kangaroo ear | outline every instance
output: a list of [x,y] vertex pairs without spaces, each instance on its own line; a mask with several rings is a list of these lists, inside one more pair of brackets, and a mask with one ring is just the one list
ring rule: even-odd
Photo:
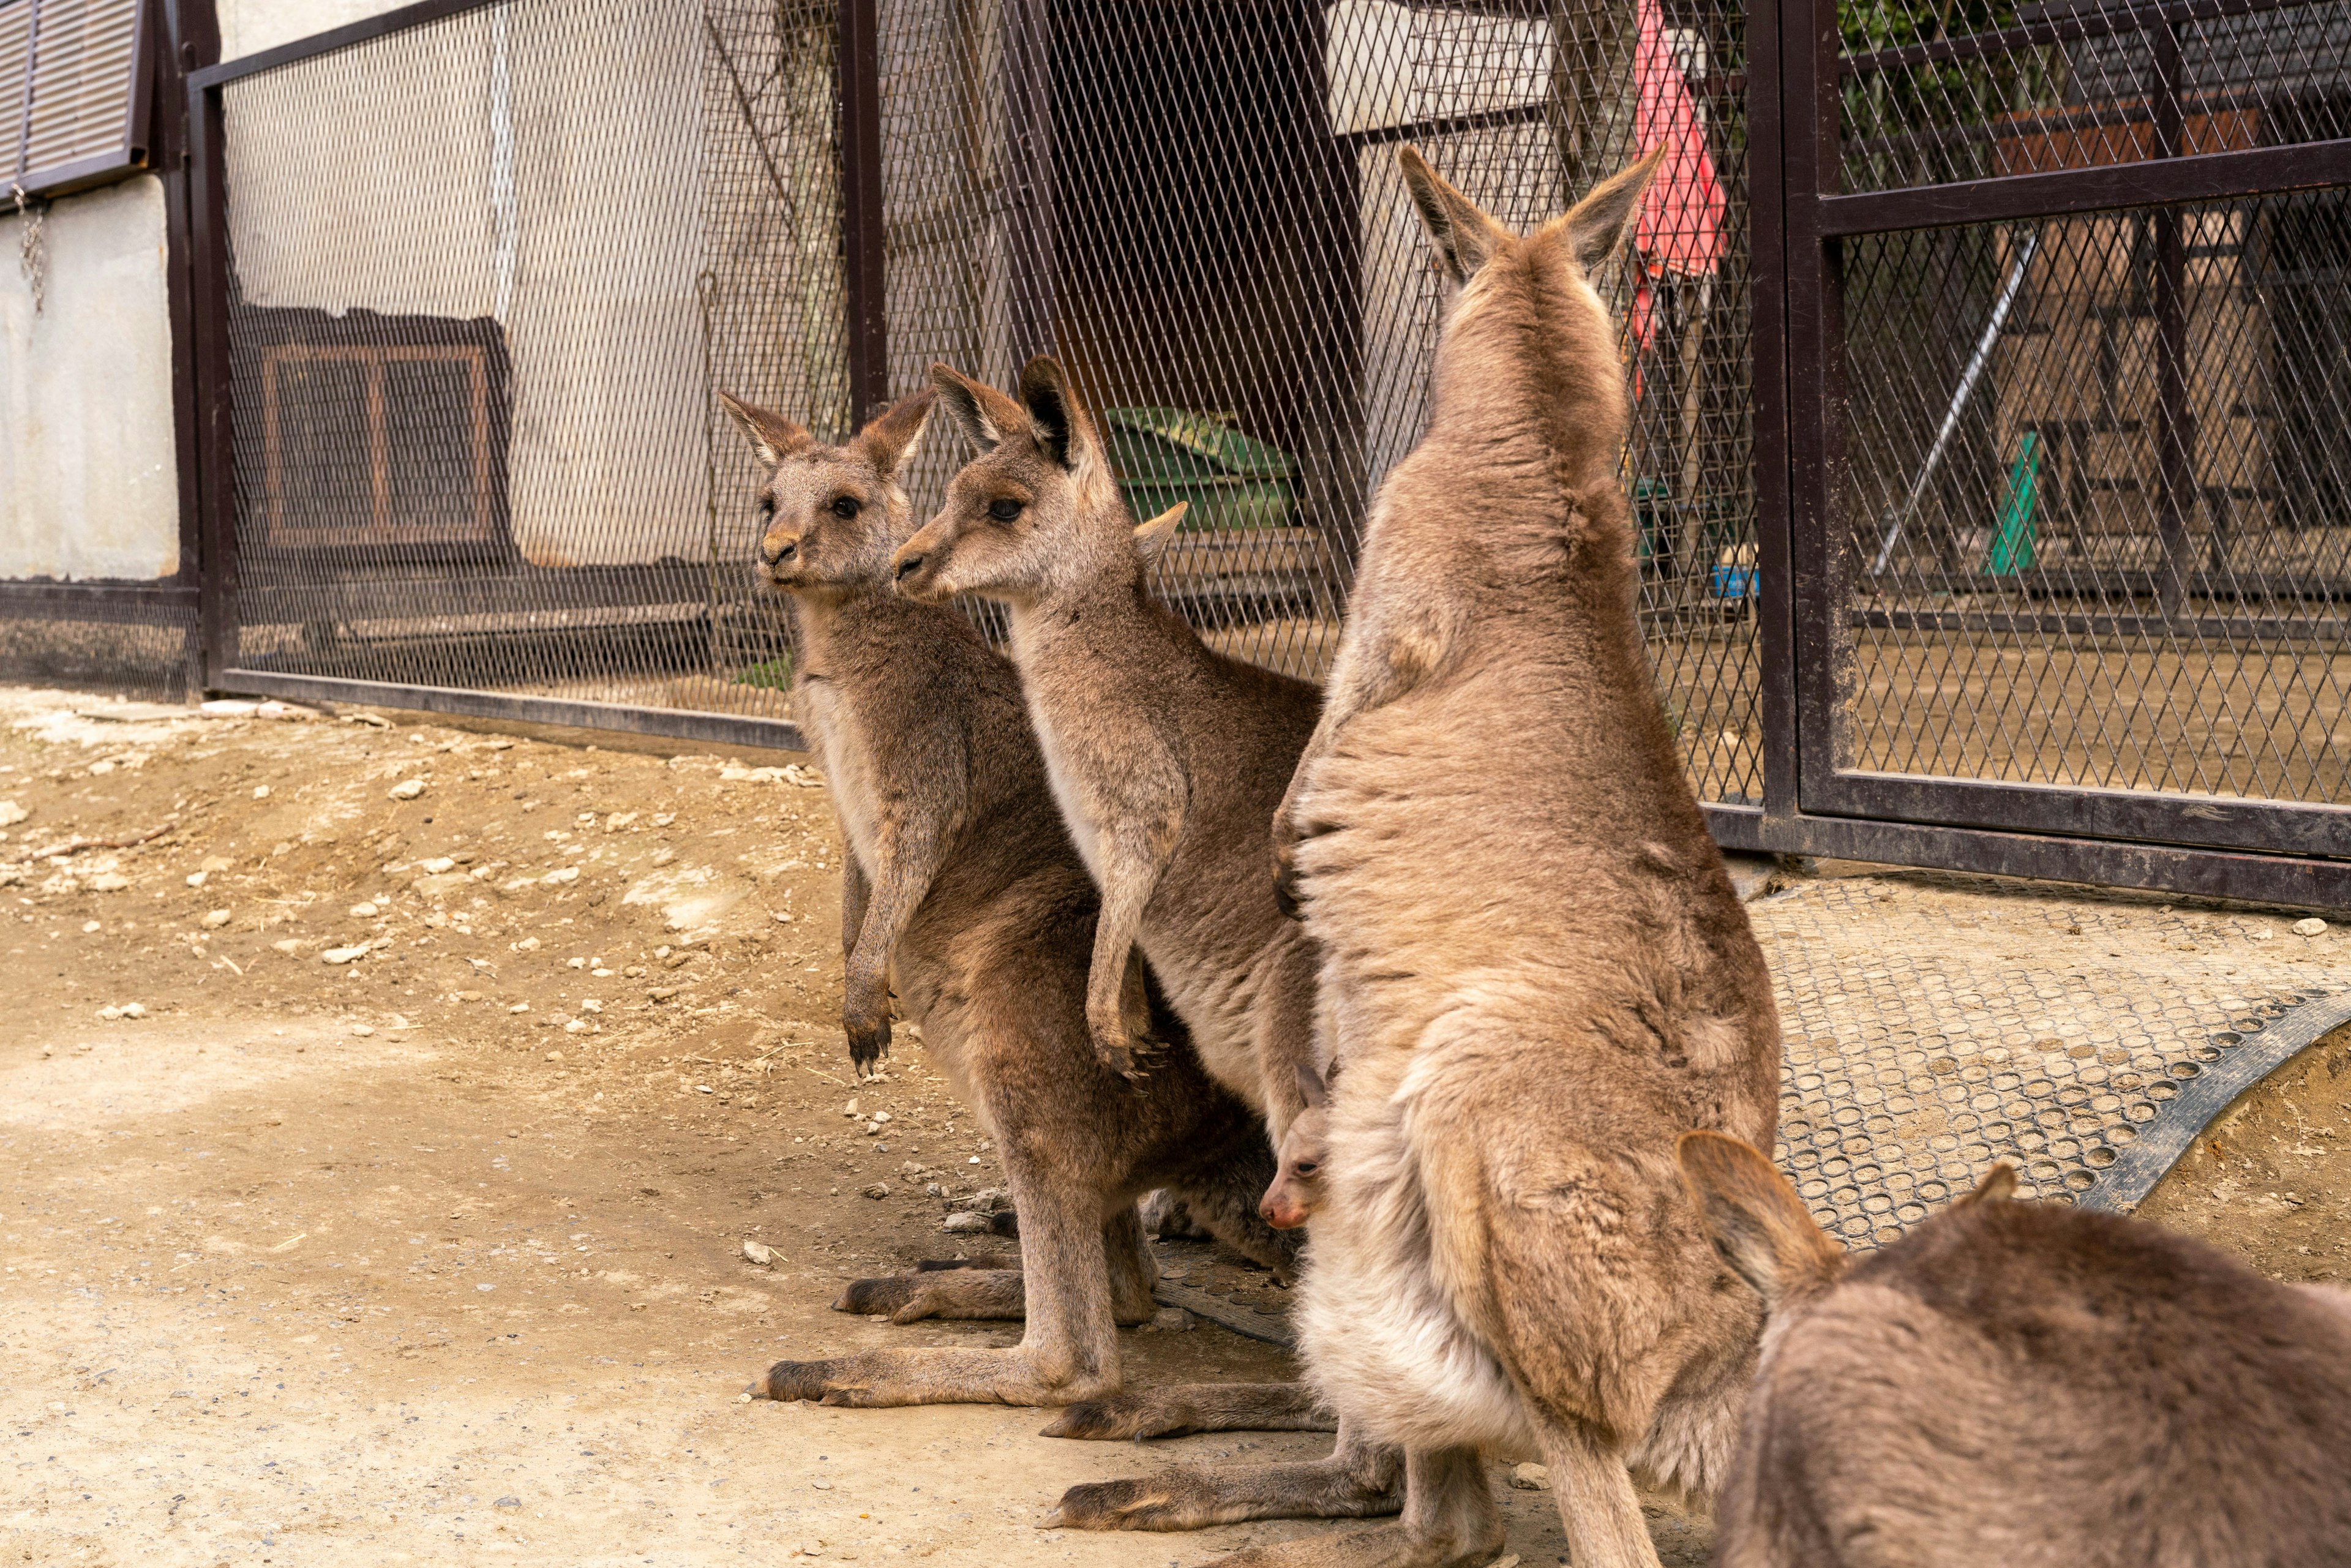
[[966,377],[945,363],[933,363],[930,373],[939,397],[939,406],[969,440],[983,453],[991,451],[1008,436],[1028,429],[1028,419],[1019,404],[998,390]]
[[1579,265],[1589,273],[1614,256],[1623,243],[1644,196],[1669,149],[1662,145],[1593,189],[1566,214],[1546,225],[1539,239],[1564,236]]
[[774,411],[738,400],[722,390],[716,393],[718,401],[752,444],[762,464],[772,469],[792,453],[814,443],[809,431]]
[[1138,554],[1146,569],[1154,565],[1177,530],[1188,510],[1189,501],[1179,501],[1166,511],[1134,528],[1134,537]]
[[1301,1062],[1296,1066],[1297,1082],[1308,1110],[1322,1110],[1327,1106],[1329,1099],[1327,1086],[1323,1077],[1311,1064]]
[[1399,151],[1398,162],[1416,213],[1447,273],[1458,283],[1466,283],[1502,244],[1512,236],[1510,232],[1436,172],[1416,149],[1407,145]]
[[1074,471],[1095,457],[1100,447],[1091,420],[1071,389],[1064,371],[1051,356],[1040,355],[1031,359],[1020,372],[1019,394],[1030,420],[1035,438],[1050,459],[1065,469]]
[[1827,1285],[1843,1270],[1843,1252],[1816,1227],[1794,1190],[1761,1154],[1739,1139],[1710,1132],[1691,1132],[1677,1139],[1677,1156],[1683,1182],[1705,1218],[1717,1253],[1773,1307],[1793,1291]]
[[884,478],[893,476],[914,457],[938,395],[933,388],[925,388],[903,400],[869,423],[855,439]]
[[1956,1208],[1974,1206],[1988,1202],[2006,1201],[2013,1198],[2018,1181],[2015,1166],[2007,1162],[2001,1162],[1993,1167],[1972,1192],[1956,1200],[1952,1206]]

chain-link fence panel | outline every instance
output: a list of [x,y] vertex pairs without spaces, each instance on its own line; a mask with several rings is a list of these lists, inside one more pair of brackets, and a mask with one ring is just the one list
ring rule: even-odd
[[[1640,518],[1644,612],[1663,694],[1706,798],[1760,800],[1743,20],[1739,9],[1703,3],[1405,5],[1358,0],[1130,5],[1098,0],[885,0],[876,10],[879,173],[844,159],[838,5],[739,1],[500,0],[225,84],[241,668],[725,714],[788,717],[789,620],[752,578],[754,464],[715,412],[717,388],[773,405],[828,437],[920,384],[936,359],[1006,385],[1030,353],[1058,352],[1102,422],[1125,497],[1139,517],[1192,503],[1154,587],[1227,651],[1314,679],[1334,652],[1369,496],[1419,434],[1442,296],[1395,168],[1405,141],[1511,224],[1539,224],[1593,181],[1662,141],[1673,149],[1632,248],[1606,284],[1622,312],[1639,413],[1624,474]],[[848,325],[861,308],[846,233],[863,189],[880,190],[883,372],[862,383]],[[918,516],[934,507],[961,452],[931,442],[909,480]]]
[[[1840,246],[1842,496],[1831,614],[1838,768],[1887,775],[2327,805],[2344,799],[2351,557],[2351,366],[2343,327],[2351,258],[2351,197],[2338,188],[2259,193],[2262,175],[2248,171],[2241,197],[2145,203],[2082,200],[2083,183],[2130,166],[2155,183],[2199,159],[2343,138],[2351,123],[2351,5],[1968,5],[1939,19],[1881,7],[1842,6],[1842,175],[1851,192],[1990,181],[1944,193],[1946,225],[1853,235]],[[2012,217],[2022,200],[1994,186],[2022,175],[2075,182],[2047,192],[2052,215]],[[2007,205],[1998,221],[1954,222],[1987,202]]]

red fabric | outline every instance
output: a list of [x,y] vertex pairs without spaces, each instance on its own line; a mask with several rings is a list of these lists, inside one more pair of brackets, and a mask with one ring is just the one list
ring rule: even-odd
[[[1645,155],[1662,145],[1669,149],[1636,219],[1635,241],[1641,269],[1632,303],[1630,327],[1636,348],[1646,350],[1655,337],[1655,284],[1667,271],[1695,277],[1714,272],[1722,256],[1725,197],[1709,153],[1699,111],[1666,37],[1658,0],[1639,0],[1635,74],[1637,93],[1635,131],[1639,152]],[[1636,363],[1635,396],[1639,396],[1639,371]]]
[[1635,243],[1652,274],[1667,269],[1690,277],[1714,272],[1722,256],[1725,198],[1710,156],[1698,108],[1667,39],[1657,0],[1639,0],[1635,70],[1637,95],[1635,131],[1640,153],[1645,155],[1662,145],[1671,148],[1646,197],[1636,223]]

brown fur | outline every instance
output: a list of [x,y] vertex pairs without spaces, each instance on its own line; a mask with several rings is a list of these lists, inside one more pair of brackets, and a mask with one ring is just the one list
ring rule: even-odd
[[821,446],[781,415],[726,400],[771,473],[759,501],[770,522],[759,549],[773,583],[791,595],[798,655],[793,691],[797,714],[824,760],[844,836],[844,1025],[857,1065],[868,1069],[888,1046],[892,976],[930,1054],[1002,1150],[1019,1221],[1020,1270],[946,1270],[853,1282],[836,1307],[893,1318],[1028,1318],[1018,1348],[887,1350],[774,1366],[759,1386],[768,1396],[862,1406],[956,1402],[1060,1405],[1117,1391],[1121,1380],[1114,1322],[1148,1319],[1155,1269],[1143,1242],[1134,1200],[1147,1188],[1169,1186],[1233,1244],[1267,1263],[1287,1263],[1288,1247],[1249,1210],[1271,1163],[1259,1119],[1207,1078],[1137,963],[1124,976],[1123,1000],[1171,1043],[1160,1069],[1139,1092],[1096,1065],[1084,1027],[1084,978],[1098,901],[1051,808],[1013,671],[958,613],[904,601],[889,592],[888,559],[910,526],[895,475],[917,439],[933,400],[927,392],[895,407],[843,446]]
[[2203,1244],[2149,1225],[2056,1206],[2006,1201],[2014,1178],[2003,1166],[1984,1187],[1870,1258],[1850,1262],[1813,1225],[1800,1199],[1759,1152],[1723,1137],[1686,1137],[1680,1163],[1725,1254],[1772,1302],[1764,1354],[1730,1480],[1719,1502],[1717,1563],[1735,1568],[2309,1568],[2344,1562],[2351,1529],[2351,1301],[2327,1288],[2284,1286]]
[[[941,512],[896,554],[899,591],[931,602],[977,591],[1008,606],[1013,650],[1060,808],[1103,896],[1089,989],[1088,1019],[1099,1059],[1122,1072],[1137,1071],[1138,1042],[1116,1006],[1118,977],[1139,944],[1212,1074],[1260,1110],[1278,1140],[1304,1106],[1296,1069],[1314,1062],[1314,956],[1301,929],[1284,915],[1267,871],[1270,814],[1315,724],[1321,696],[1311,685],[1212,652],[1181,618],[1152,599],[1144,581],[1147,559],[1176,519],[1133,528],[1092,420],[1050,357],[1024,367],[1018,401],[940,365],[932,371],[944,405],[981,452],[953,478]],[[1293,1468],[1288,1483],[1261,1496],[1206,1503],[1190,1485],[1117,1482],[1073,1489],[1063,1500],[1064,1521],[1086,1528],[1186,1529],[1213,1518],[1378,1513],[1394,1509],[1397,1455],[1358,1443],[1343,1424],[1332,1458]],[[1074,1409],[1047,1431],[1069,1437],[1136,1437],[1178,1429],[1207,1396],[1161,1389]],[[1263,1399],[1215,1402],[1234,1426],[1287,1426],[1308,1395],[1294,1390]]]
[[1674,1166],[1677,1135],[1711,1127],[1769,1142],[1776,1116],[1779,1035],[1766,969],[1661,715],[1636,619],[1633,528],[1616,474],[1629,414],[1614,328],[1587,277],[1627,231],[1656,158],[1601,184],[1569,214],[1522,240],[1478,210],[1406,150],[1404,173],[1444,267],[1460,286],[1437,346],[1428,435],[1381,486],[1322,718],[1287,796],[1275,837],[1322,961],[1321,994],[1334,1069],[1326,1197],[1312,1227],[1301,1326],[1311,1379],[1350,1428],[1409,1453],[1405,1520],[1365,1535],[1255,1549],[1232,1563],[1435,1568],[1499,1548],[1499,1521],[1471,1453],[1538,1450],[1548,1465],[1577,1568],[1656,1563],[1630,1474],[1703,1493],[1726,1465],[1759,1330],[1760,1302],[1719,1264]]
[[1311,685],[1215,653],[1145,590],[1144,547],[1120,497],[1098,431],[1052,360],[1040,357],[1022,371],[1019,402],[935,365],[942,405],[982,450],[952,481],[940,514],[897,552],[899,591],[935,603],[960,592],[979,592],[1008,606],[1013,650],[1059,804],[1104,899],[1089,989],[1089,1022],[1102,1060],[1127,1071],[1134,1046],[1115,1002],[1129,949],[1139,943],[1213,1074],[1263,1112],[1277,1138],[1301,1105],[1294,1069],[1311,1058],[1313,961],[1301,932],[1280,912],[1265,875],[1270,815],[1314,725],[1320,698]]

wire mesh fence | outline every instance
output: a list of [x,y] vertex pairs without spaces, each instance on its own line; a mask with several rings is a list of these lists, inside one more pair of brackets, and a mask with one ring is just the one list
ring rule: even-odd
[[[1842,250],[1844,490],[1837,612],[1838,767],[1913,776],[2326,803],[2343,800],[2351,596],[2351,450],[2343,440],[2351,388],[2344,330],[2351,209],[2342,190],[2307,190],[1861,235]],[[2074,172],[2342,138],[2351,119],[2351,6],[2252,5],[2216,17],[2151,5],[1989,7],[1932,40],[1905,33],[1917,17],[1844,11],[1843,176],[1853,190]]]
[[[843,237],[856,195],[836,112],[840,8],[767,0],[501,0],[230,82],[225,89],[241,668],[752,716],[788,716],[789,623],[750,573],[757,475],[711,397],[723,387],[837,436],[863,413],[850,330],[858,284]],[[1385,0],[1150,6],[1062,0],[885,0],[878,8],[883,392],[904,396],[938,359],[1006,385],[1029,353],[1060,353],[1103,425],[1125,497],[1140,516],[1192,503],[1154,586],[1227,652],[1315,678],[1334,652],[1368,497],[1417,438],[1442,297],[1394,166],[1406,141],[1507,221],[1530,226],[1646,148],[1672,141],[1667,177],[1617,277],[1640,412],[1625,473],[1642,517],[1644,605],[1666,701],[1708,799],[1759,799],[1742,21],[1737,7],[1628,4],[1405,5]],[[935,441],[908,479],[916,515],[928,515],[962,453]]]

